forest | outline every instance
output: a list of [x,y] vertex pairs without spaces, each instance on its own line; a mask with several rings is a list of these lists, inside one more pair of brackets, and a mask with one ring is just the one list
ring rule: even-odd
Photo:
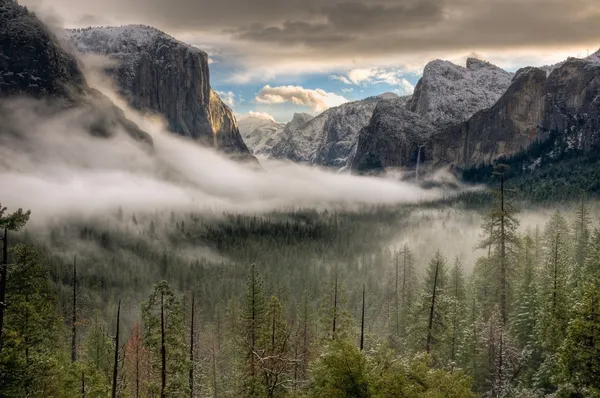
[[0,208],[3,250],[0,287],[0,397],[452,397],[600,397],[600,230],[593,201],[581,196],[570,203],[535,209],[520,198],[502,172],[497,173],[484,206],[472,207],[468,200],[441,200],[436,203],[325,208],[297,208],[257,214],[158,210],[154,212],[130,212],[117,207],[114,212],[86,217],[59,218],[36,225],[34,210]]

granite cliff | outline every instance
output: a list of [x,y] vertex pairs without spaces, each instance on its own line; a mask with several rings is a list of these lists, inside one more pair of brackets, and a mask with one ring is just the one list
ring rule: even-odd
[[169,129],[173,132],[193,139],[238,158],[252,158],[239,132],[237,123],[231,110],[210,87],[208,56],[204,51],[179,41],[152,27],[136,25],[117,27],[98,27],[65,31],[67,40],[79,53],[90,53],[108,56],[115,64],[106,68],[105,72],[114,79],[121,95],[125,97],[131,106],[143,112],[158,113],[166,119]]

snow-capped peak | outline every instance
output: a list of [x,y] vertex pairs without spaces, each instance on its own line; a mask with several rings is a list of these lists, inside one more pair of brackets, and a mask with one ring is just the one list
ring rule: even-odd
[[110,54],[127,53],[136,53],[143,49],[153,44],[157,39],[161,38],[187,47],[191,50],[201,52],[201,50],[197,48],[179,41],[165,33],[153,27],[144,25],[125,25],[116,27],[106,26],[77,29],[69,29],[65,31],[66,39],[75,47],[78,52],[90,52]]

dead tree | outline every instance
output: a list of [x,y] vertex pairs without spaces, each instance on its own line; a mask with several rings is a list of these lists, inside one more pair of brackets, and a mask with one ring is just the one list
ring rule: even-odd
[[119,353],[119,333],[120,313],[121,301],[119,300],[118,304],[117,317],[116,328],[115,341],[114,360],[113,367],[112,390],[112,398],[116,398],[117,394],[117,377],[118,373]]
[[6,307],[6,282],[7,276],[8,254],[8,238],[7,240],[8,232],[8,228],[4,228],[4,236],[2,240],[3,244],[2,257],[2,261],[0,271],[0,353],[2,352],[3,342],[3,336],[2,336],[4,316],[4,311]]
[[365,316],[365,286],[363,283],[362,302],[362,306],[361,325],[360,346],[360,351],[362,351],[364,347],[364,336]]
[[74,362],[77,360],[76,343],[77,329],[76,324],[77,318],[76,320],[77,297],[77,274],[76,257],[74,257],[73,266],[73,291],[72,314],[72,323],[71,356],[71,361]]
[[189,381],[190,393],[190,397],[193,398],[194,396],[194,327],[195,305],[195,299],[194,294],[192,291],[191,315],[190,338],[190,354],[189,352],[190,360]]
[[161,398],[166,398],[166,379],[167,375],[166,364],[166,354],[165,333],[164,310],[164,294],[161,290],[161,312],[160,310],[161,316]]
[[435,272],[433,288],[428,324],[428,328],[426,344],[426,352],[430,353],[431,349],[431,345],[433,337],[432,333],[433,331],[433,326],[435,310],[438,278],[439,272],[440,263],[439,259],[436,263],[436,267]]

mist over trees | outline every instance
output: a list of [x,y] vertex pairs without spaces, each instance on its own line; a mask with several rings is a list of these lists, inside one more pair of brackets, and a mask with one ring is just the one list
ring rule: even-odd
[[[7,256],[3,256],[2,323],[0,362],[0,396],[89,397],[397,397],[577,397],[600,396],[600,309],[600,229],[585,198],[551,213],[540,225],[528,224],[500,170],[487,212],[476,216],[481,220],[480,239],[459,243],[460,227],[452,226],[443,202],[426,210],[421,206],[366,206],[352,210],[298,209],[259,215],[219,214],[212,215],[166,211],[126,213],[120,208],[101,217],[66,219],[47,225],[43,233],[27,227],[30,212],[1,210],[0,226],[6,230]],[[435,220],[442,220],[440,247],[424,247],[422,231]],[[478,257],[445,255],[451,245],[462,245]]]

